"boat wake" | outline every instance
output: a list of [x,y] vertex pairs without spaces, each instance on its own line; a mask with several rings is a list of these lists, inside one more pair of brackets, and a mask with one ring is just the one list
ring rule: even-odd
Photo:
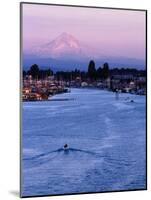
[[[65,148],[59,148],[59,149],[45,153],[40,154],[32,157],[24,158],[22,159],[25,161],[29,161],[29,160],[33,161],[34,160],[38,160],[42,158],[50,156],[49,157],[49,158],[53,158],[60,154],[60,153],[64,153],[61,155],[67,154],[80,152],[78,153],[83,154],[87,154],[95,156],[101,156],[99,155],[101,154],[90,151],[80,149],[72,148],[63,149]],[[53,157],[51,157],[51,155],[56,155]]]

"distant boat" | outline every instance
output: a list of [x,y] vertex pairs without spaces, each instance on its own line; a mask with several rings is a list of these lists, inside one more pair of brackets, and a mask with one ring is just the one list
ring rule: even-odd
[[69,149],[68,144],[65,144],[63,147],[64,150],[68,150]]

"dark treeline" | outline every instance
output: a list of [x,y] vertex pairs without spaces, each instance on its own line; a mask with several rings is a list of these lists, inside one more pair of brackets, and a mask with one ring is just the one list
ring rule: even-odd
[[110,69],[110,73],[113,75],[119,74],[120,75],[133,74],[131,75],[137,76],[135,75],[142,76],[146,76],[146,70],[138,70],[135,68],[119,68],[121,69],[117,68],[113,68],[115,69]]
[[106,78],[111,77],[114,75],[124,75],[131,74],[134,76],[146,76],[146,71],[144,70],[138,70],[134,68],[117,68],[109,69],[109,65],[108,63],[104,63],[103,66],[100,67],[96,69],[95,63],[92,59],[89,63],[87,71],[81,71],[77,69],[76,69],[72,71],[58,71],[54,73],[50,68],[41,70],[37,64],[32,65],[28,71],[23,70],[23,77],[25,78],[26,75],[32,75],[33,79],[44,79],[48,77],[53,75],[55,76],[57,80],[61,80],[68,81],[74,80],[78,77],[80,77],[83,81],[88,79],[92,81],[98,80],[101,79],[108,79]]
[[43,69],[43,70],[39,68],[40,67],[36,64],[32,65],[28,71],[23,70],[23,77],[27,76],[25,75],[30,75],[34,78],[32,79],[43,79],[49,76],[52,76],[53,75],[53,71],[49,68],[50,69]]

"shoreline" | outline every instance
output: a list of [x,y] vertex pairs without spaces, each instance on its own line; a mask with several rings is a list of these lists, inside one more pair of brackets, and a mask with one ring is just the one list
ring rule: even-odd
[[[64,94],[68,92],[63,92],[65,93],[61,93],[48,96],[48,99],[36,100],[27,100],[25,101],[25,100],[21,102],[41,102],[54,101],[65,101],[76,100],[73,98],[66,98],[54,99],[50,99],[50,97],[55,97],[53,96]],[[85,89],[93,90],[97,90],[109,92],[116,93],[115,91],[110,90],[106,89],[102,89],[95,87],[71,87],[67,89],[70,89],[70,92],[67,93],[70,93],[72,89],[87,90]],[[146,95],[136,94],[138,93],[123,92],[118,92],[118,94],[127,94],[131,95],[142,96],[146,97]]]

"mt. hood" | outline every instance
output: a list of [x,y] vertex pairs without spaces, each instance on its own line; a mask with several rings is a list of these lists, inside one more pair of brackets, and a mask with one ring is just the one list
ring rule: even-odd
[[40,45],[33,46],[30,50],[31,51],[24,52],[23,60],[24,66],[25,67],[29,67],[33,64],[36,63],[40,65],[41,66],[54,66],[54,68],[58,67],[57,68],[65,70],[72,69],[70,68],[75,69],[75,67],[80,67],[80,69],[86,69],[90,60],[90,59],[94,59],[97,65],[101,65],[105,62],[109,62],[110,66],[117,67],[131,67],[144,68],[145,64],[145,60],[137,59],[133,58],[119,57],[114,57],[107,55],[103,55],[103,52],[92,47],[86,45],[79,41],[75,37],[70,34],[64,32],[57,37],[53,40],[44,44]]
[[64,32],[55,39],[50,42],[47,43],[38,47],[34,47],[32,50],[32,54],[34,54],[38,56],[43,58],[47,57],[57,59],[64,58],[77,59],[77,57],[80,58],[87,57],[85,53],[83,48],[84,48],[76,38],[70,34]]

